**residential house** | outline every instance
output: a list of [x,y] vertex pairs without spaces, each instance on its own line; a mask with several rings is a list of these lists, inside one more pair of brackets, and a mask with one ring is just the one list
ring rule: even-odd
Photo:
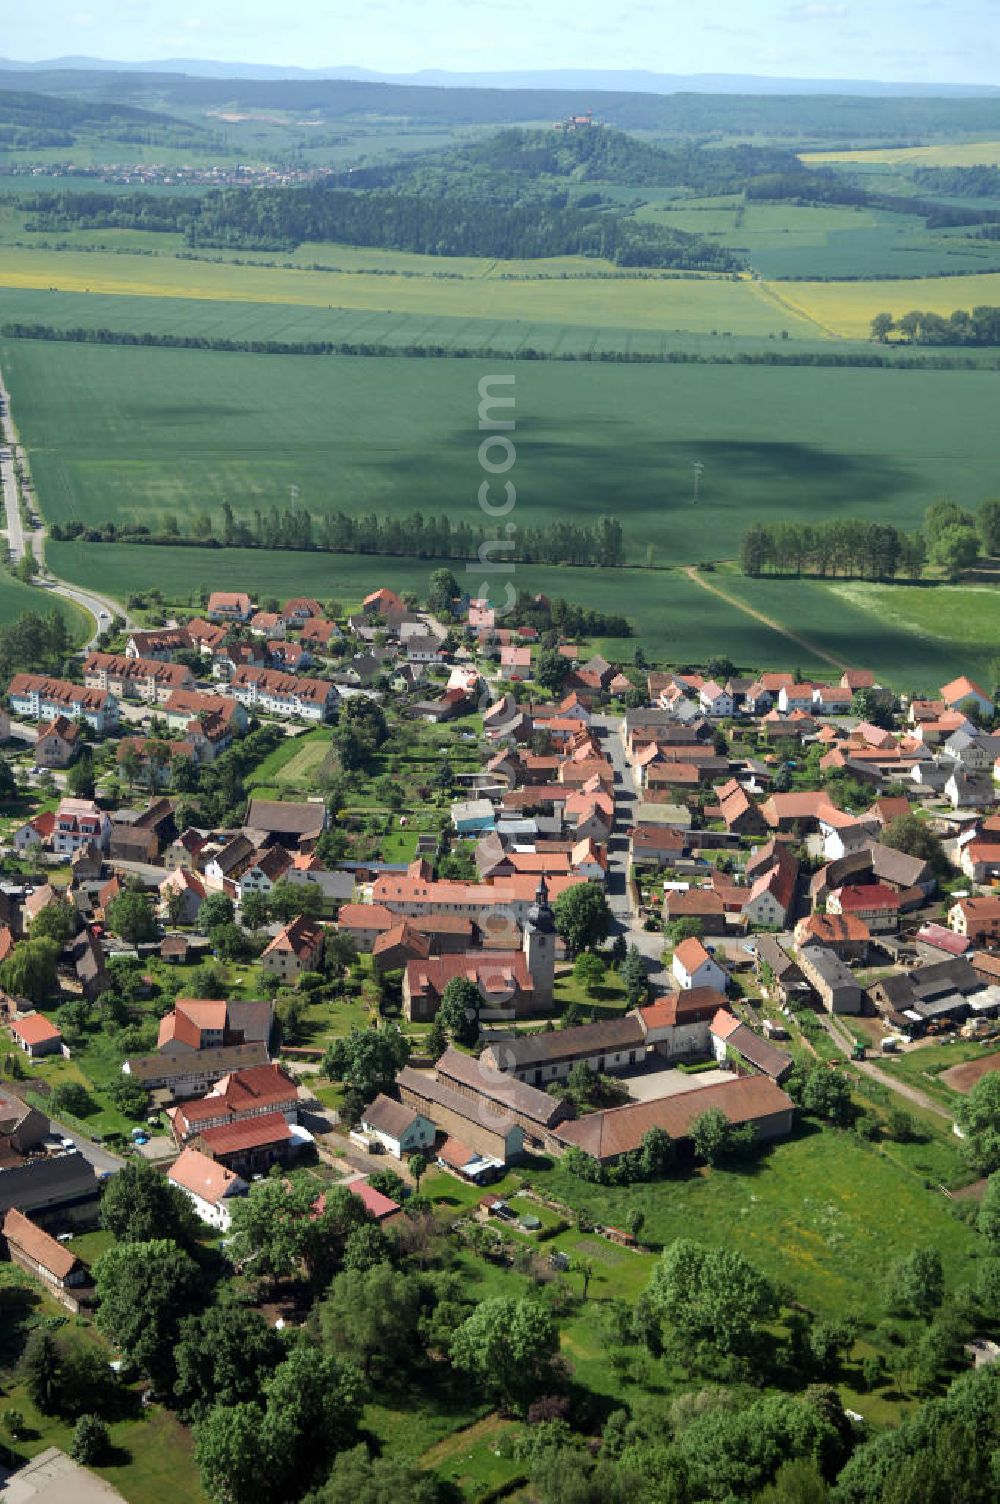
[[336,686],[328,680],[300,677],[265,668],[237,667],[233,673],[227,689],[239,704],[283,718],[294,718],[315,722],[322,722],[331,719],[339,699]]
[[186,665],[155,659],[144,659],[122,654],[91,652],[86,657],[83,667],[85,685],[92,689],[109,691],[118,699],[135,699],[154,704],[165,704],[175,690],[191,690],[194,685],[194,676]]
[[831,891],[827,900],[827,915],[832,916],[854,916],[863,920],[871,933],[890,932],[898,928],[903,898],[898,891],[886,885],[873,883],[861,885],[847,885]]
[[433,1122],[422,1114],[380,1093],[364,1110],[360,1124],[361,1132],[399,1160],[414,1153],[433,1148],[437,1131]]
[[724,994],[728,984],[728,976],[699,939],[690,936],[675,947],[671,964],[672,973],[679,987],[684,990],[706,986]]
[[223,890],[226,882],[235,882],[256,857],[256,848],[246,835],[240,832],[235,835],[204,864],[204,876],[207,887],[218,891]]
[[101,734],[117,725],[119,717],[119,702],[110,691],[83,687],[72,682],[31,673],[14,674],[8,689],[11,712],[17,718],[49,722],[62,715],[71,720],[85,720],[97,734]]
[[986,942],[1000,940],[1000,896],[968,896],[957,900],[948,911],[948,925],[958,934],[967,938],[977,946]]
[[209,1088],[222,1078],[235,1071],[242,1071],[268,1063],[267,1051],[264,1045],[258,1042],[197,1051],[171,1049],[144,1056],[128,1057],[123,1064],[122,1071],[150,1091],[160,1091],[176,1099],[193,1097]]
[[60,1054],[63,1050],[63,1042],[61,1033],[57,1026],[39,1012],[33,1012],[22,1016],[13,1018],[9,1023],[10,1032],[16,1045],[32,1060],[52,1054]]
[[941,687],[940,698],[950,710],[972,703],[985,718],[992,718],[995,711],[995,705],[992,699],[980,685],[967,676],[963,675]]
[[184,867],[173,868],[159,886],[161,905],[165,914],[173,913],[174,917],[172,922],[184,925],[194,925],[206,896],[205,883],[199,875]]
[[34,749],[34,760],[37,767],[51,769],[63,769],[69,766],[80,747],[80,731],[79,724],[60,714],[39,730]]
[[830,949],[843,960],[863,960],[867,957],[871,940],[871,933],[865,920],[856,914],[836,915],[825,913],[814,913],[799,921],[794,932],[796,944],[800,947],[806,945]]
[[92,800],[66,797],[62,799],[57,809],[52,838],[52,851],[62,855],[71,855],[82,846],[92,843],[100,850],[107,850],[109,845],[111,824],[108,814]]
[[266,895],[270,893],[275,885],[283,879],[292,865],[292,856],[283,846],[271,846],[258,853],[240,875],[238,880],[241,904],[251,893]]
[[248,622],[253,614],[253,606],[248,595],[241,592],[214,591],[210,594],[206,608],[209,619],[216,622],[223,621],[231,622],[235,621]]
[[775,845],[773,863],[755,877],[742,908],[743,917],[749,925],[770,928],[777,928],[787,926],[794,904],[799,869],[797,860],[786,845]]
[[289,599],[285,602],[282,613],[286,621],[291,624],[304,623],[323,616],[323,609],[320,603],[313,598],[301,597]]
[[668,886],[664,893],[663,906],[663,920],[668,924],[683,919],[697,920],[704,934],[724,934],[728,928],[725,916],[725,907],[722,897],[714,891],[695,888],[689,888],[676,890]]
[[391,971],[404,971],[410,962],[419,961],[426,962],[431,954],[431,943],[427,935],[416,928],[410,920],[402,919],[376,938],[372,947],[372,964],[375,975],[380,977]]
[[698,703],[703,714],[713,718],[732,717],[734,710],[733,700],[731,694],[714,680],[709,680],[701,686],[698,692]]
[[283,981],[294,980],[304,972],[318,970],[322,956],[325,934],[325,930],[322,924],[302,916],[297,916],[283,927],[266,948],[261,958],[263,968]]
[[236,1000],[222,1001],[178,998],[172,1011],[160,1019],[157,1048],[175,1053],[188,1049],[198,1051],[249,1044],[262,1044],[267,1051],[273,1026],[273,1007],[269,1001],[259,1000],[242,1001]]
[[962,848],[960,859],[961,868],[974,882],[984,884],[1000,876],[1000,839],[995,837],[991,839],[973,839]]
[[[168,1109],[174,1137],[179,1145],[213,1128],[277,1113],[290,1123],[297,1122],[299,1106],[298,1091],[295,1083],[278,1065],[270,1063],[237,1070],[219,1078],[205,1096]],[[192,1052],[192,1059],[202,1059],[208,1052]]]
[[637,1011],[646,1044],[655,1055],[671,1058],[705,1055],[709,1048],[709,1026],[719,1009],[720,994],[713,986],[700,986],[669,994]]
[[201,1222],[225,1232],[231,1227],[231,1212],[233,1201],[246,1194],[249,1188],[246,1181],[233,1171],[192,1146],[186,1146],[167,1172],[167,1179],[187,1196]]
[[246,1178],[263,1176],[276,1164],[286,1164],[302,1146],[313,1139],[303,1130],[295,1130],[279,1112],[265,1114],[252,1120],[235,1121],[205,1129],[199,1133],[196,1144],[204,1153]]

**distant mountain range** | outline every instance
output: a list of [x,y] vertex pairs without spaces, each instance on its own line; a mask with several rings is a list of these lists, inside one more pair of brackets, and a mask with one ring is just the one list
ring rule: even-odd
[[0,59],[0,70],[25,73],[70,70],[140,73],[182,74],[188,77],[266,81],[305,81],[338,80],[436,87],[584,91],[604,91],[653,94],[693,93],[759,95],[849,95],[892,98],[938,97],[943,98],[1000,98],[999,86],[940,83],[907,83],[864,80],[783,78],[758,75],[703,74],[678,75],[636,70],[531,70],[487,73],[428,70],[410,74],[389,74],[345,65],[314,69],[178,58],[141,62],[110,61],[82,56],[68,56],[34,63]]

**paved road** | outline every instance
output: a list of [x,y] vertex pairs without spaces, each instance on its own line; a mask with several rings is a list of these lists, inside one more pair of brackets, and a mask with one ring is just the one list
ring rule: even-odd
[[608,873],[606,890],[610,908],[629,945],[635,947],[645,959],[650,983],[656,991],[673,990],[673,984],[662,964],[664,941],[661,931],[646,931],[633,905],[629,883],[628,832],[634,822],[634,813],[639,796],[631,766],[628,761],[620,732],[621,722],[618,717],[594,716],[591,723],[613,768],[614,774],[614,825],[608,845]]
[[[12,560],[17,563],[29,548],[42,563],[44,556],[45,527],[40,525],[25,536],[18,499],[18,489],[14,471],[13,456],[16,450],[24,473],[27,477],[27,458],[19,444],[10,409],[9,397],[0,372],[0,444],[4,453],[9,452],[10,457],[0,459],[0,472],[6,516],[8,544]],[[86,647],[92,648],[100,634],[110,628],[114,615],[124,615],[121,604],[112,597],[85,590],[50,576],[37,581],[38,585],[76,604],[91,615],[95,622],[95,634]],[[134,624],[126,617],[127,627]]]
[[107,1173],[116,1173],[124,1167],[126,1160],[113,1154],[84,1135],[52,1119],[50,1128],[55,1135],[72,1140],[83,1156],[91,1163],[98,1174]]

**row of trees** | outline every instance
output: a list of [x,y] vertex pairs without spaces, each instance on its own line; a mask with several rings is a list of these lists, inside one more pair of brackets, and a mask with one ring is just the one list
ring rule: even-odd
[[980,554],[1000,555],[1000,500],[987,500],[973,513],[948,500],[940,500],[926,509],[922,531],[909,534],[891,524],[855,518],[837,518],[825,523],[753,523],[744,533],[739,550],[742,572],[754,578],[769,573],[826,577],[841,575],[860,578],[893,580],[901,575],[913,580],[921,578],[928,561],[951,579],[975,563]]
[[927,560],[927,548],[920,533],[908,534],[893,525],[854,518],[837,518],[826,523],[754,523],[745,531],[740,544],[740,565],[745,576],[758,577],[768,573],[884,579],[893,579],[902,573],[913,580],[921,577]]
[[885,343],[893,334],[913,344],[941,345],[1000,346],[1000,307],[980,304],[971,310],[955,309],[947,317],[931,311],[912,310],[895,319],[890,312],[880,312],[871,320],[871,336],[876,342]]
[[625,547],[621,523],[614,517],[601,517],[592,525],[560,520],[550,524],[518,529],[510,543],[493,541],[492,535],[462,519],[453,519],[444,514],[428,518],[418,511],[407,516],[378,515],[352,516],[341,511],[316,517],[305,507],[256,509],[250,519],[237,518],[230,503],[224,503],[219,525],[209,514],[196,515],[185,533],[176,517],[168,518],[161,532],[141,524],[105,522],[100,528],[88,528],[78,522],[52,524],[52,537],[58,541],[184,543],[207,547],[379,554],[416,558],[478,558],[482,549],[493,560],[613,567],[624,563]]

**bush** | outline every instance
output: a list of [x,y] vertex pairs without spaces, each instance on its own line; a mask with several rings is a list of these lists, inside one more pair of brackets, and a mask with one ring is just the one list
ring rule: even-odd
[[85,1087],[77,1081],[67,1081],[55,1088],[51,1094],[48,1105],[53,1115],[57,1116],[61,1113],[66,1113],[79,1118],[86,1117],[93,1109],[93,1103]]
[[84,1465],[93,1465],[99,1463],[107,1454],[109,1446],[109,1434],[107,1426],[104,1421],[94,1414],[84,1414],[79,1418],[74,1429],[71,1447],[71,1455],[74,1460]]
[[25,1419],[22,1413],[14,1408],[9,1408],[3,1412],[3,1423],[8,1435],[15,1441],[20,1440],[25,1431]]

